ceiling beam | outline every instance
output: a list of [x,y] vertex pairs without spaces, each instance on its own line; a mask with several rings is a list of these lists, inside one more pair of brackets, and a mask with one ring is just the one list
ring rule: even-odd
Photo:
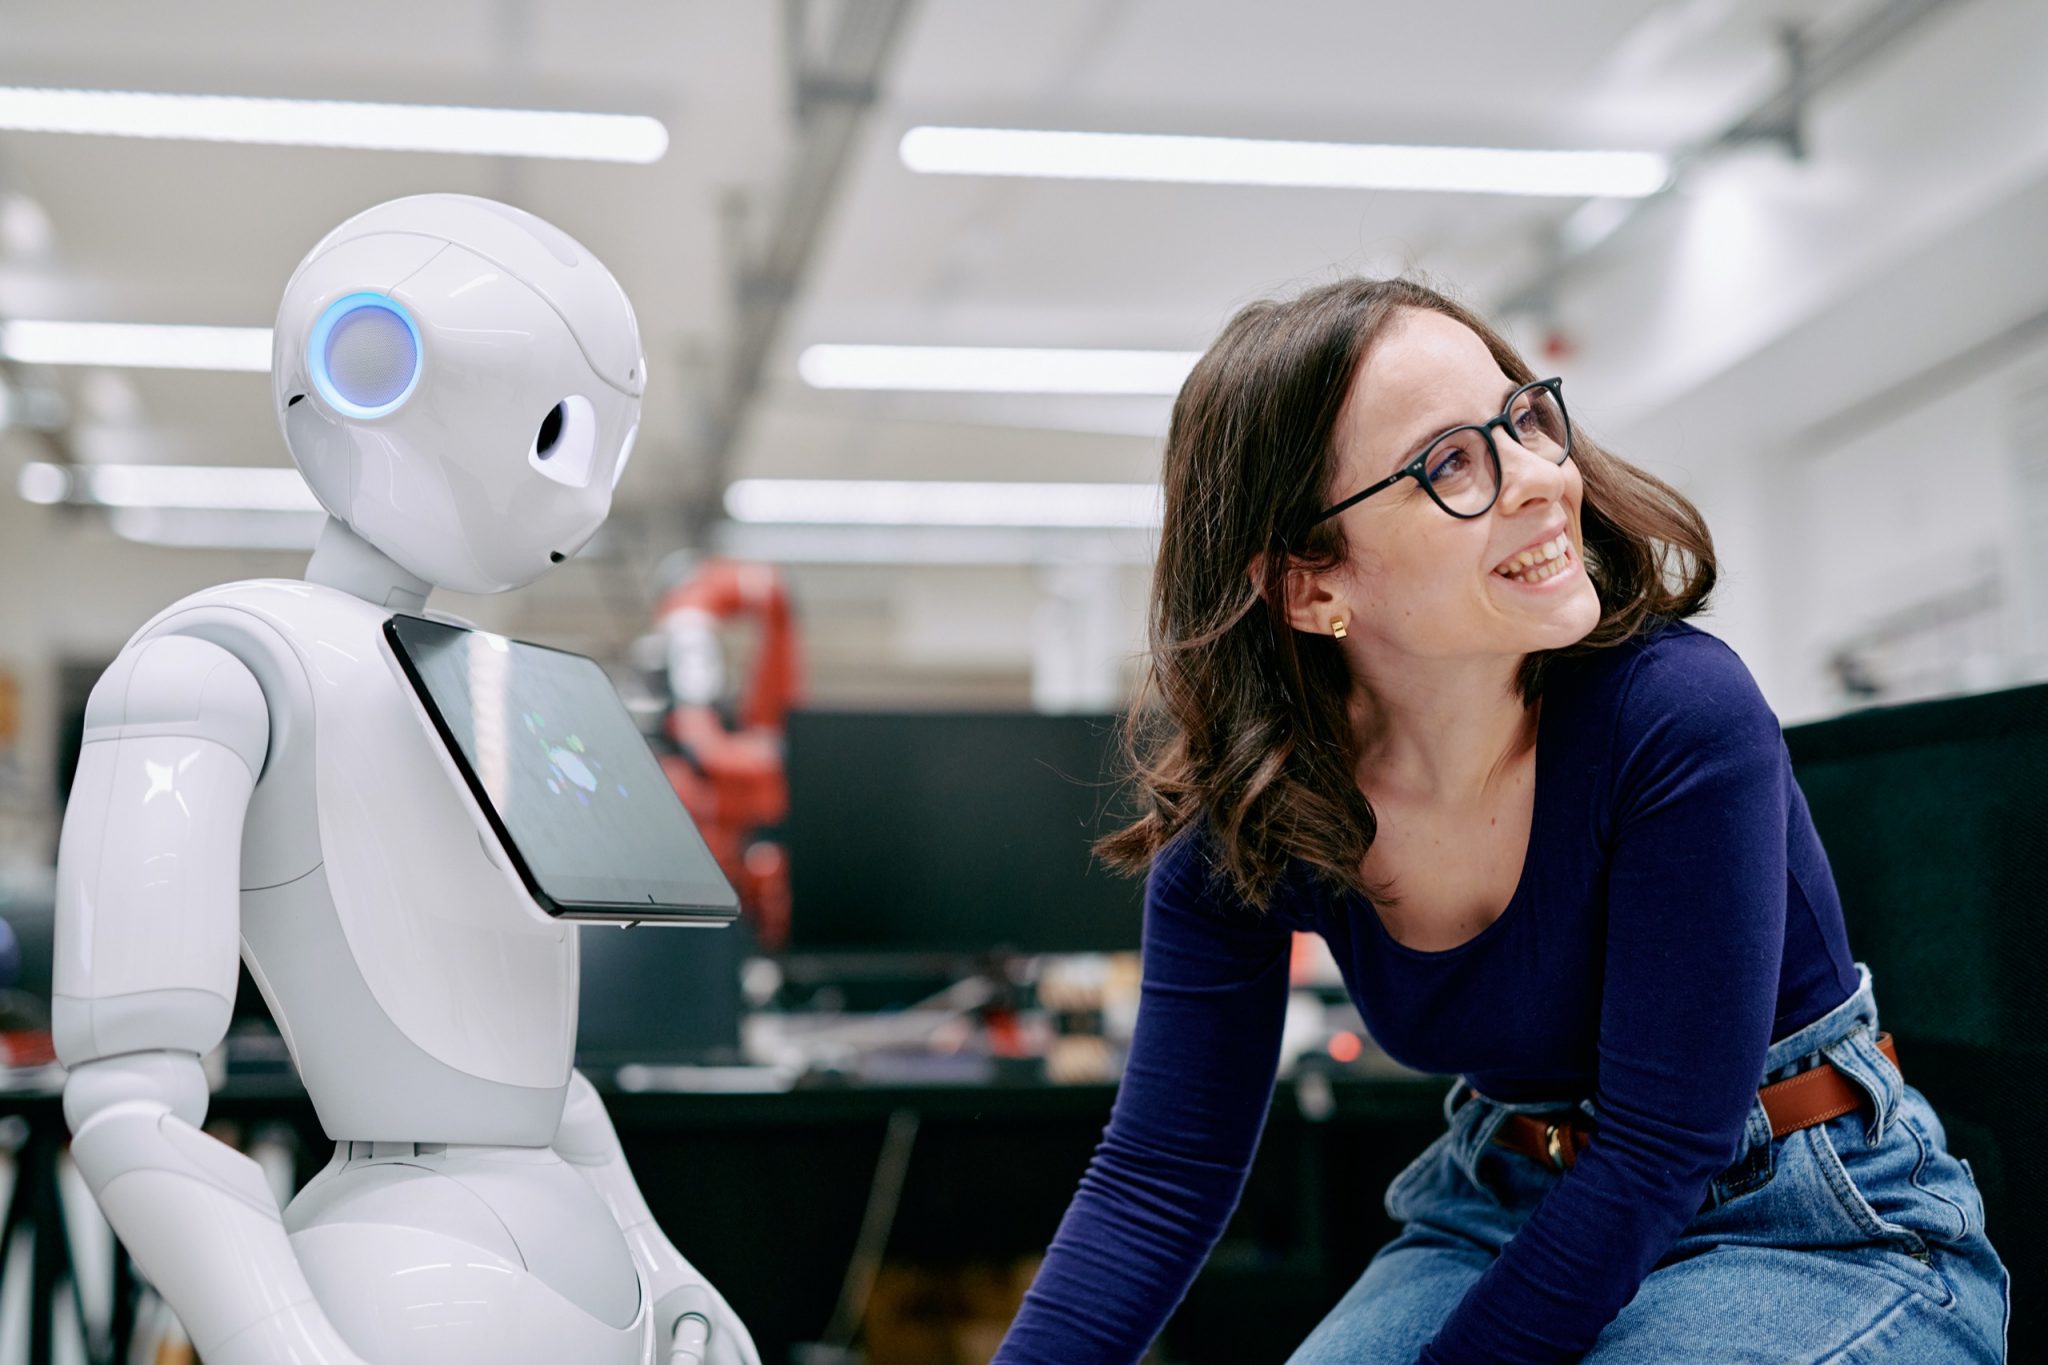
[[762,387],[765,362],[813,258],[823,226],[866,116],[878,98],[883,75],[914,0],[842,0],[823,51],[813,56],[808,39],[815,0],[790,0],[785,6],[786,43],[798,129],[797,142],[774,214],[756,246],[734,239],[732,270],[735,315],[732,341],[698,421],[695,441],[698,472],[684,509],[687,543],[701,545],[720,512],[720,498],[728,479],[733,448],[749,405]]

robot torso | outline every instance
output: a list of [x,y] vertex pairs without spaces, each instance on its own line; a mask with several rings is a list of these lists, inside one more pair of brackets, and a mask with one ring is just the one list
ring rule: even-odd
[[339,1140],[390,1140],[540,1146],[555,1135],[573,1061],[579,968],[574,926],[546,916],[520,886],[431,732],[382,635],[391,611],[332,588],[294,580],[251,580],[206,589],[160,612],[130,643],[169,633],[202,637],[236,655],[259,679],[270,714],[271,746],[244,825],[241,903],[242,955],[277,1021],[327,1134]]

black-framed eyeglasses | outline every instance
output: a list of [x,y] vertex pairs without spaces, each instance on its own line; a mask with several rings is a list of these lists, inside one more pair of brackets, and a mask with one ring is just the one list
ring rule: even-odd
[[1298,528],[1292,542],[1298,546],[1310,528],[1406,478],[1415,478],[1444,511],[1457,518],[1482,516],[1497,500],[1502,480],[1500,460],[1492,429],[1505,428],[1520,447],[1561,466],[1571,454],[1571,429],[1561,395],[1561,378],[1554,377],[1525,384],[1510,395],[1501,413],[1484,423],[1458,426],[1436,436],[1413,460],[1385,479],[1320,512]]

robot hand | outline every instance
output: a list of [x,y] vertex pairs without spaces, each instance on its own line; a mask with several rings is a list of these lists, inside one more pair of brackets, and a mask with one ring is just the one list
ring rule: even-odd
[[760,1365],[760,1357],[746,1329],[715,1289],[678,1255],[675,1260],[696,1281],[673,1288],[658,1302],[656,1311],[664,1336],[656,1357],[665,1365]]
[[655,1303],[656,1359],[664,1365],[760,1365],[760,1357],[745,1327],[712,1285],[679,1253],[655,1221],[635,1183],[601,1099],[587,1078],[579,1072],[573,1074],[554,1148],[563,1159],[580,1170],[607,1205],[626,1238]]

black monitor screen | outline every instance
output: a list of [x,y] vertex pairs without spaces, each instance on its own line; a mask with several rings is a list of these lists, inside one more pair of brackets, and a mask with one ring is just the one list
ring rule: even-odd
[[792,882],[791,946],[802,950],[961,953],[1118,951],[1138,947],[1143,880],[1113,874],[1091,855],[1092,840],[1118,825],[1126,810],[1118,799],[1116,717],[1017,714],[800,711],[789,717],[787,763],[791,799],[787,830]]
[[737,899],[605,674],[594,661],[579,655],[403,614],[389,620],[385,632],[401,667],[529,890],[548,912],[572,919],[724,923],[737,916]]
[[1828,858],[1843,910],[1852,955],[1869,964],[1884,1026],[1909,1038],[2048,1054],[2038,1023],[2041,1011],[2040,964],[2048,947],[2040,888],[2048,860],[2048,685],[2035,684],[1997,692],[1880,708],[1789,728],[1784,733],[1796,779]]

